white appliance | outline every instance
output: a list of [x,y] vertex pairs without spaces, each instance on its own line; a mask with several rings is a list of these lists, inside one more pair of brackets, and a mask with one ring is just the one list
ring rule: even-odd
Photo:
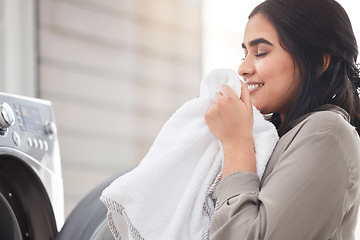
[[43,100],[0,93],[0,239],[12,240],[23,239],[54,239],[64,224],[64,206],[63,185],[58,138],[51,103]]

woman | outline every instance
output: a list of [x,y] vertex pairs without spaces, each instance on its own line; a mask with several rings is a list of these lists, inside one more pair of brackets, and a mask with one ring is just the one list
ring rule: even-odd
[[[222,143],[224,152],[223,180],[217,186],[220,207],[214,214],[210,230],[210,239],[292,239],[353,239],[355,230],[360,199],[360,142],[358,134],[360,130],[360,102],[358,94],[360,87],[359,69],[355,66],[358,53],[356,42],[349,19],[344,9],[335,0],[267,0],[254,9],[250,15],[244,36],[243,46],[245,53],[245,58],[238,71],[248,85],[242,84],[242,95],[239,100],[229,87],[223,86],[206,113],[205,119],[210,129]],[[260,181],[257,176],[252,131],[252,103],[264,114],[272,114],[270,121],[274,123],[281,137],[268,163],[264,176]]]

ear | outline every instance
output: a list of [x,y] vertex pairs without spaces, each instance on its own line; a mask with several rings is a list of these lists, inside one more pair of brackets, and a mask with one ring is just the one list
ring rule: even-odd
[[320,74],[323,74],[327,69],[330,63],[331,57],[331,55],[327,53],[324,53],[323,58],[323,65],[321,69]]

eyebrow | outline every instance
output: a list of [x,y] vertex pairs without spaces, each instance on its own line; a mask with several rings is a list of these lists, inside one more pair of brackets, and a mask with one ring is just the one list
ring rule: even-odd
[[[267,40],[263,38],[258,38],[256,39],[255,39],[249,42],[249,46],[252,47],[253,47],[259,44],[264,44],[268,45],[273,46],[273,44]],[[244,43],[241,44],[243,49],[246,49],[246,47]]]

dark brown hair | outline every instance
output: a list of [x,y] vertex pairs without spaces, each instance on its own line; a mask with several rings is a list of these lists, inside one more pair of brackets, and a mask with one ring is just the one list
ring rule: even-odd
[[[273,25],[277,31],[281,40],[281,44],[284,49],[289,52],[300,69],[302,81],[298,96],[286,115],[279,131],[281,136],[291,129],[291,122],[307,113],[315,111],[321,106],[325,104],[333,104],[342,108],[348,112],[351,118],[351,124],[355,126],[359,134],[360,132],[360,100],[359,96],[360,86],[359,68],[356,63],[358,54],[358,49],[357,44],[349,18],[346,12],[340,4],[333,0],[266,0],[255,8],[250,15],[249,18],[256,14],[263,14]],[[323,71],[324,61],[324,54],[331,57],[329,65],[325,71]],[[272,118],[275,119],[278,114],[274,113]]]

